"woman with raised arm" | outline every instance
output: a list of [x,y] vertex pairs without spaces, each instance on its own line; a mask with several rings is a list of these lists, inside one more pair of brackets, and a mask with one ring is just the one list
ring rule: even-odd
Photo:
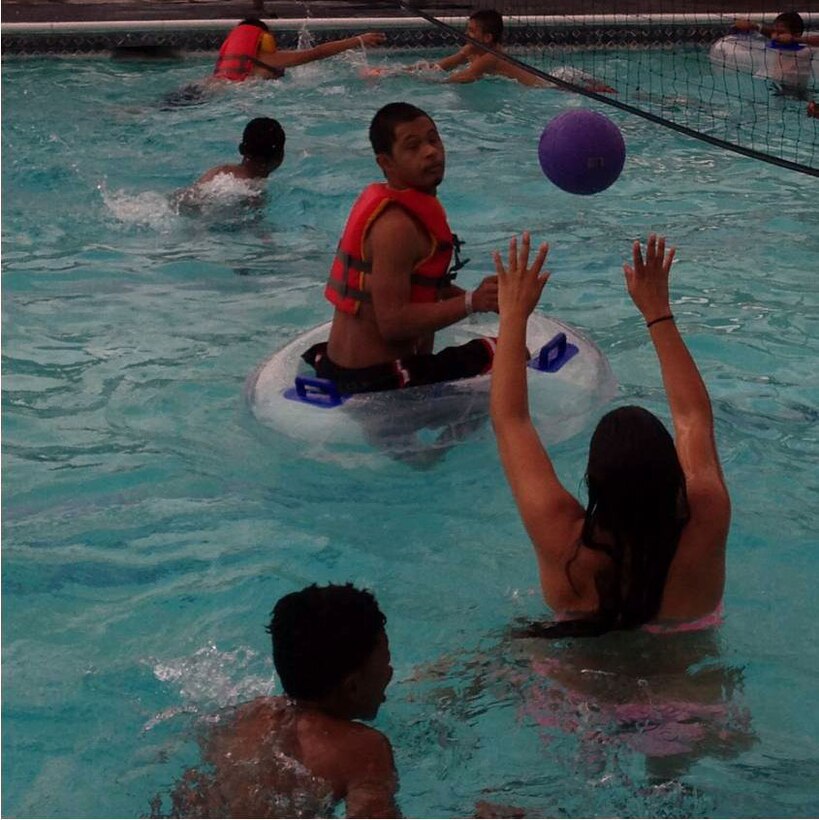
[[503,467],[536,554],[543,596],[561,623],[529,632],[550,637],[643,627],[651,631],[698,629],[719,623],[725,572],[725,551],[730,519],[730,503],[716,450],[710,399],[698,370],[676,326],[669,304],[668,280],[675,250],[665,251],[665,237],[649,236],[644,257],[639,241],[634,243],[632,264],[623,264],[628,292],[643,317],[658,358],[674,427],[674,440],[657,417],[638,406],[621,407],[602,417],[591,439],[587,469],[588,505],[586,509],[562,486],[529,414],[525,363],[526,326],[549,276],[541,272],[549,247],[543,244],[530,267],[530,236],[524,232],[519,250],[516,238],[510,242],[508,265],[495,252],[495,263],[499,279],[500,332],[492,375],[491,415]]

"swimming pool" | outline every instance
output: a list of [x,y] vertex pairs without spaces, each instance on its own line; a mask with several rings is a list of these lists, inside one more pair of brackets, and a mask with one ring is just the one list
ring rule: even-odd
[[[196,715],[275,687],[263,626],[277,597],[306,583],[350,580],[374,589],[387,616],[396,674],[376,725],[391,737],[402,782],[400,805],[408,816],[468,816],[479,799],[520,806],[537,816],[809,816],[816,813],[819,722],[812,709],[819,658],[814,591],[817,398],[817,181],[724,153],[612,111],[630,150],[624,174],[610,190],[591,198],[572,197],[549,185],[537,169],[536,140],[550,116],[587,103],[570,95],[495,82],[448,88],[403,77],[364,86],[354,57],[295,70],[281,84],[234,87],[198,107],[162,108],[163,95],[208,73],[207,58],[152,64],[66,59],[6,60],[3,65],[4,548],[3,573],[3,813],[9,816],[135,816],[197,756],[191,728]],[[583,658],[584,647],[556,645],[553,657],[504,637],[514,618],[544,614],[533,558],[486,429],[425,472],[385,459],[312,454],[258,426],[242,401],[243,380],[271,351],[330,315],[320,291],[350,202],[377,175],[365,133],[377,107],[399,98],[414,102],[436,118],[448,149],[448,171],[440,195],[472,261],[459,278],[473,284],[492,268],[488,254],[523,227],[553,244],[544,310],[588,332],[606,353],[620,384],[619,403],[639,402],[668,419],[658,372],[643,329],[623,289],[621,267],[633,239],[657,229],[678,244],[673,307],[713,396],[720,449],[733,501],[725,622],[716,639],[697,637],[658,646],[616,635]],[[213,212],[196,219],[174,215],[166,196],[216,163],[233,159],[243,124],[257,115],[276,116],[287,130],[287,154],[262,213]],[[702,721],[709,735],[670,767],[631,740],[648,726],[646,715],[606,715],[594,687],[579,693],[567,670],[591,670],[639,689],[655,673],[673,678],[677,700],[700,705],[659,728],[672,732]],[[581,434],[554,448],[556,466],[569,487],[579,488],[589,436]]]

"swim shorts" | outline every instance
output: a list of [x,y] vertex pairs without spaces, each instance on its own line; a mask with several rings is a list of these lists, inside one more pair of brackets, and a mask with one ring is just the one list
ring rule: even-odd
[[314,368],[317,376],[331,380],[335,383],[340,393],[347,394],[392,390],[466,378],[488,373],[491,369],[495,353],[496,339],[491,337],[482,337],[471,340],[463,345],[449,347],[432,354],[419,354],[363,368],[343,368],[332,362],[327,354],[327,343],[323,342],[313,346],[302,355],[303,359]]

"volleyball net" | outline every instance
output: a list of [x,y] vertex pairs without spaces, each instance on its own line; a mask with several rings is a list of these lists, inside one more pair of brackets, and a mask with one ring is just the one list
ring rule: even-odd
[[[578,93],[717,146],[790,169],[819,177],[819,119],[810,115],[819,105],[819,2],[789,21],[790,28],[801,19],[804,30],[799,38],[770,34],[778,12],[749,13],[728,0],[714,0],[700,4],[698,0],[630,0],[623,2],[592,0],[501,0],[492,7],[503,15],[504,31],[501,49],[488,49],[561,88]],[[458,18],[443,16],[443,9],[433,0],[407,0],[400,4],[407,14],[421,16],[460,42],[481,45],[466,34],[467,18],[488,5],[459,3]],[[700,5],[709,12],[678,11],[674,8],[695,8]],[[617,8],[629,7],[628,13],[618,13]],[[751,19],[750,31],[741,21]]]

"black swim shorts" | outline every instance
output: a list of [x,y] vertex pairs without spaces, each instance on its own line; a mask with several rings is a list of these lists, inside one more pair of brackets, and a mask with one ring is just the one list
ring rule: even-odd
[[327,356],[327,342],[317,343],[303,354],[302,358],[313,367],[318,377],[333,381],[341,394],[349,394],[392,390],[466,378],[488,373],[491,369],[495,353],[496,339],[489,337],[480,337],[461,345],[446,348],[437,353],[412,355],[404,358],[363,368],[345,368],[337,365]]

